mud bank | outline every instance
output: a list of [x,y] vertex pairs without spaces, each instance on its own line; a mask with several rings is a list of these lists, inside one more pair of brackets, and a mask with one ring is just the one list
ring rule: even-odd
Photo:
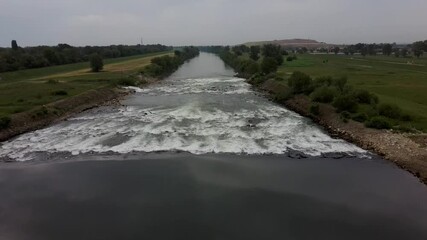
[[[320,114],[316,116],[310,113],[309,109],[312,101],[306,96],[302,95],[298,95],[288,100],[279,102],[278,103],[283,105],[289,109],[311,119],[315,122],[320,125],[333,136],[341,138],[353,143],[366,150],[372,151],[386,159],[391,161],[403,169],[410,172],[427,185],[427,149],[421,144],[413,140],[414,138],[409,134],[395,133],[389,130],[380,130],[367,128],[361,123],[350,120],[347,124],[341,120],[339,115],[332,106],[325,104],[320,104]],[[269,80],[257,88],[272,95],[283,91],[283,86],[276,84],[274,80]]]

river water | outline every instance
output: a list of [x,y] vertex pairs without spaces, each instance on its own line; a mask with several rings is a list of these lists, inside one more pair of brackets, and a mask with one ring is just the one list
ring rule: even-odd
[[0,159],[7,160],[0,165],[0,239],[275,239],[427,239],[427,188],[414,177],[393,165],[345,141],[332,138],[309,120],[271,102],[255,91],[242,79],[234,77],[234,72],[215,55],[204,53],[185,64],[168,79],[143,89],[130,88],[136,92],[123,101],[123,106],[100,108],[88,111],[66,121],[41,130],[22,135],[0,145]]
[[338,152],[361,156],[367,153],[346,141],[331,138],[308,120],[271,102],[251,90],[250,86],[244,79],[232,77],[235,73],[214,55],[204,54],[186,64],[168,79],[159,84],[143,89],[133,88],[138,92],[123,102],[125,107],[115,108],[102,108],[78,116],[60,124],[24,135],[1,146],[1,156],[20,161],[37,159],[40,154],[61,152],[76,155],[83,153],[106,153],[110,152],[123,154],[134,152],[183,151],[196,154],[217,153],[260,154],[281,154],[293,151],[299,151],[312,156],[318,156],[323,153]]

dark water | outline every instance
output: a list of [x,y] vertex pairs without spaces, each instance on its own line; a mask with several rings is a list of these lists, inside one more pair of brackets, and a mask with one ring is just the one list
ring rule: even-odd
[[[185,65],[169,79],[158,85],[142,89],[125,101],[126,107],[97,109],[60,124],[25,135],[0,145],[0,156],[24,162],[0,163],[0,239],[244,239],[427,239],[427,188],[414,177],[385,161],[341,140],[332,139],[309,121],[268,101],[251,90],[244,81],[233,77],[233,71],[225,67],[219,59],[211,55],[204,54]],[[337,159],[331,158],[332,154],[344,157]]]

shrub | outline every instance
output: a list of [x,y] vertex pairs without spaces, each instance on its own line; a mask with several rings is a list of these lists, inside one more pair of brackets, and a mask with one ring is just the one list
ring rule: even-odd
[[313,85],[315,88],[323,86],[331,86],[333,81],[332,77],[328,76],[326,76],[317,78],[313,81]]
[[309,111],[310,109],[310,113],[314,114],[312,115],[316,115],[316,116],[320,114],[320,105],[316,103],[315,103],[311,105]]
[[366,90],[355,90],[353,93],[355,97],[358,102],[358,103],[365,104],[377,104],[378,102],[378,98],[376,95],[372,94]]
[[350,95],[346,94],[348,95],[341,95],[335,98],[333,105],[337,110],[339,112],[347,111],[353,113],[355,113],[356,112],[358,108],[358,104],[354,97]]
[[409,126],[404,126],[401,125],[393,127],[393,131],[394,130],[401,132],[410,133],[414,133],[416,132],[416,128],[415,130],[414,128]]
[[258,72],[259,72],[259,64],[255,61],[251,59],[247,60],[242,60],[240,63],[238,68],[239,72],[242,72],[247,74],[252,75]]
[[68,92],[64,90],[57,90],[59,91],[55,91],[51,93],[52,95],[59,96],[64,96],[68,95]]
[[1,116],[0,119],[0,129],[5,129],[9,127],[11,120],[12,119],[8,116]]
[[400,108],[397,105],[384,103],[378,106],[378,111],[380,115],[394,119],[400,119],[402,114],[402,112]]
[[300,93],[304,93],[309,94],[312,90],[312,80],[310,76],[304,73],[300,72],[296,71],[298,72],[294,72],[289,79],[288,82],[289,87],[292,89],[293,93],[299,94]]
[[293,97],[293,95],[291,91],[287,90],[288,91],[282,91],[276,94],[275,93],[274,99],[278,102],[282,102],[288,100]]
[[38,117],[45,116],[49,114],[49,110],[44,106],[40,108],[39,108],[34,111],[34,115]]
[[264,76],[260,74],[254,74],[249,80],[250,83],[255,85],[259,85],[263,83],[267,80],[269,79],[269,75]]
[[104,65],[103,63],[103,59],[102,58],[99,54],[95,53],[91,55],[89,59],[90,63],[90,65],[92,72],[98,72],[102,70]]
[[347,82],[347,78],[345,77],[340,77],[342,78],[333,79],[332,84],[333,86],[338,87],[336,88],[342,92],[344,92]]
[[412,121],[413,119],[413,117],[411,115],[407,114],[402,114],[401,116],[401,120],[404,121]]
[[45,82],[48,84],[57,84],[60,82],[57,80],[53,79],[49,79],[49,80]]
[[118,84],[116,85],[123,86],[136,86],[137,84],[136,80],[131,78],[121,78],[123,79],[119,79],[116,83]]
[[361,122],[362,123],[368,120],[369,117],[368,116],[366,113],[359,113],[355,115],[355,117],[354,115],[352,119],[358,122]]
[[312,100],[317,102],[328,103],[332,102],[334,99],[336,94],[336,90],[335,89],[331,87],[324,86],[314,90],[311,95]]
[[386,118],[385,117],[377,116],[379,117],[374,117],[367,121],[365,124],[366,127],[378,129],[390,129],[392,126],[391,122]]
[[261,69],[262,73],[267,74],[274,72],[276,72],[278,67],[279,66],[277,60],[271,57],[265,57],[262,61],[261,65]]
[[341,111],[340,117],[344,122],[348,122],[349,121],[347,120],[351,118],[351,114],[347,111],[343,111],[342,113]]

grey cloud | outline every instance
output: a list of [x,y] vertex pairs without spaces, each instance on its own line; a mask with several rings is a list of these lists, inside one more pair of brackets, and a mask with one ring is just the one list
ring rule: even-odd
[[142,36],[147,43],[159,43],[171,45],[236,44],[248,41],[290,38],[309,38],[334,43],[377,42],[410,42],[427,38],[427,34],[424,30],[427,26],[427,18],[424,12],[427,7],[427,2],[423,0],[380,0],[374,1],[360,0],[198,0],[173,1],[169,0],[124,0],[120,1],[94,0],[0,0],[0,46],[9,46],[11,40],[16,39],[22,45],[36,45],[43,44],[52,45],[62,42],[79,45],[136,44]]

